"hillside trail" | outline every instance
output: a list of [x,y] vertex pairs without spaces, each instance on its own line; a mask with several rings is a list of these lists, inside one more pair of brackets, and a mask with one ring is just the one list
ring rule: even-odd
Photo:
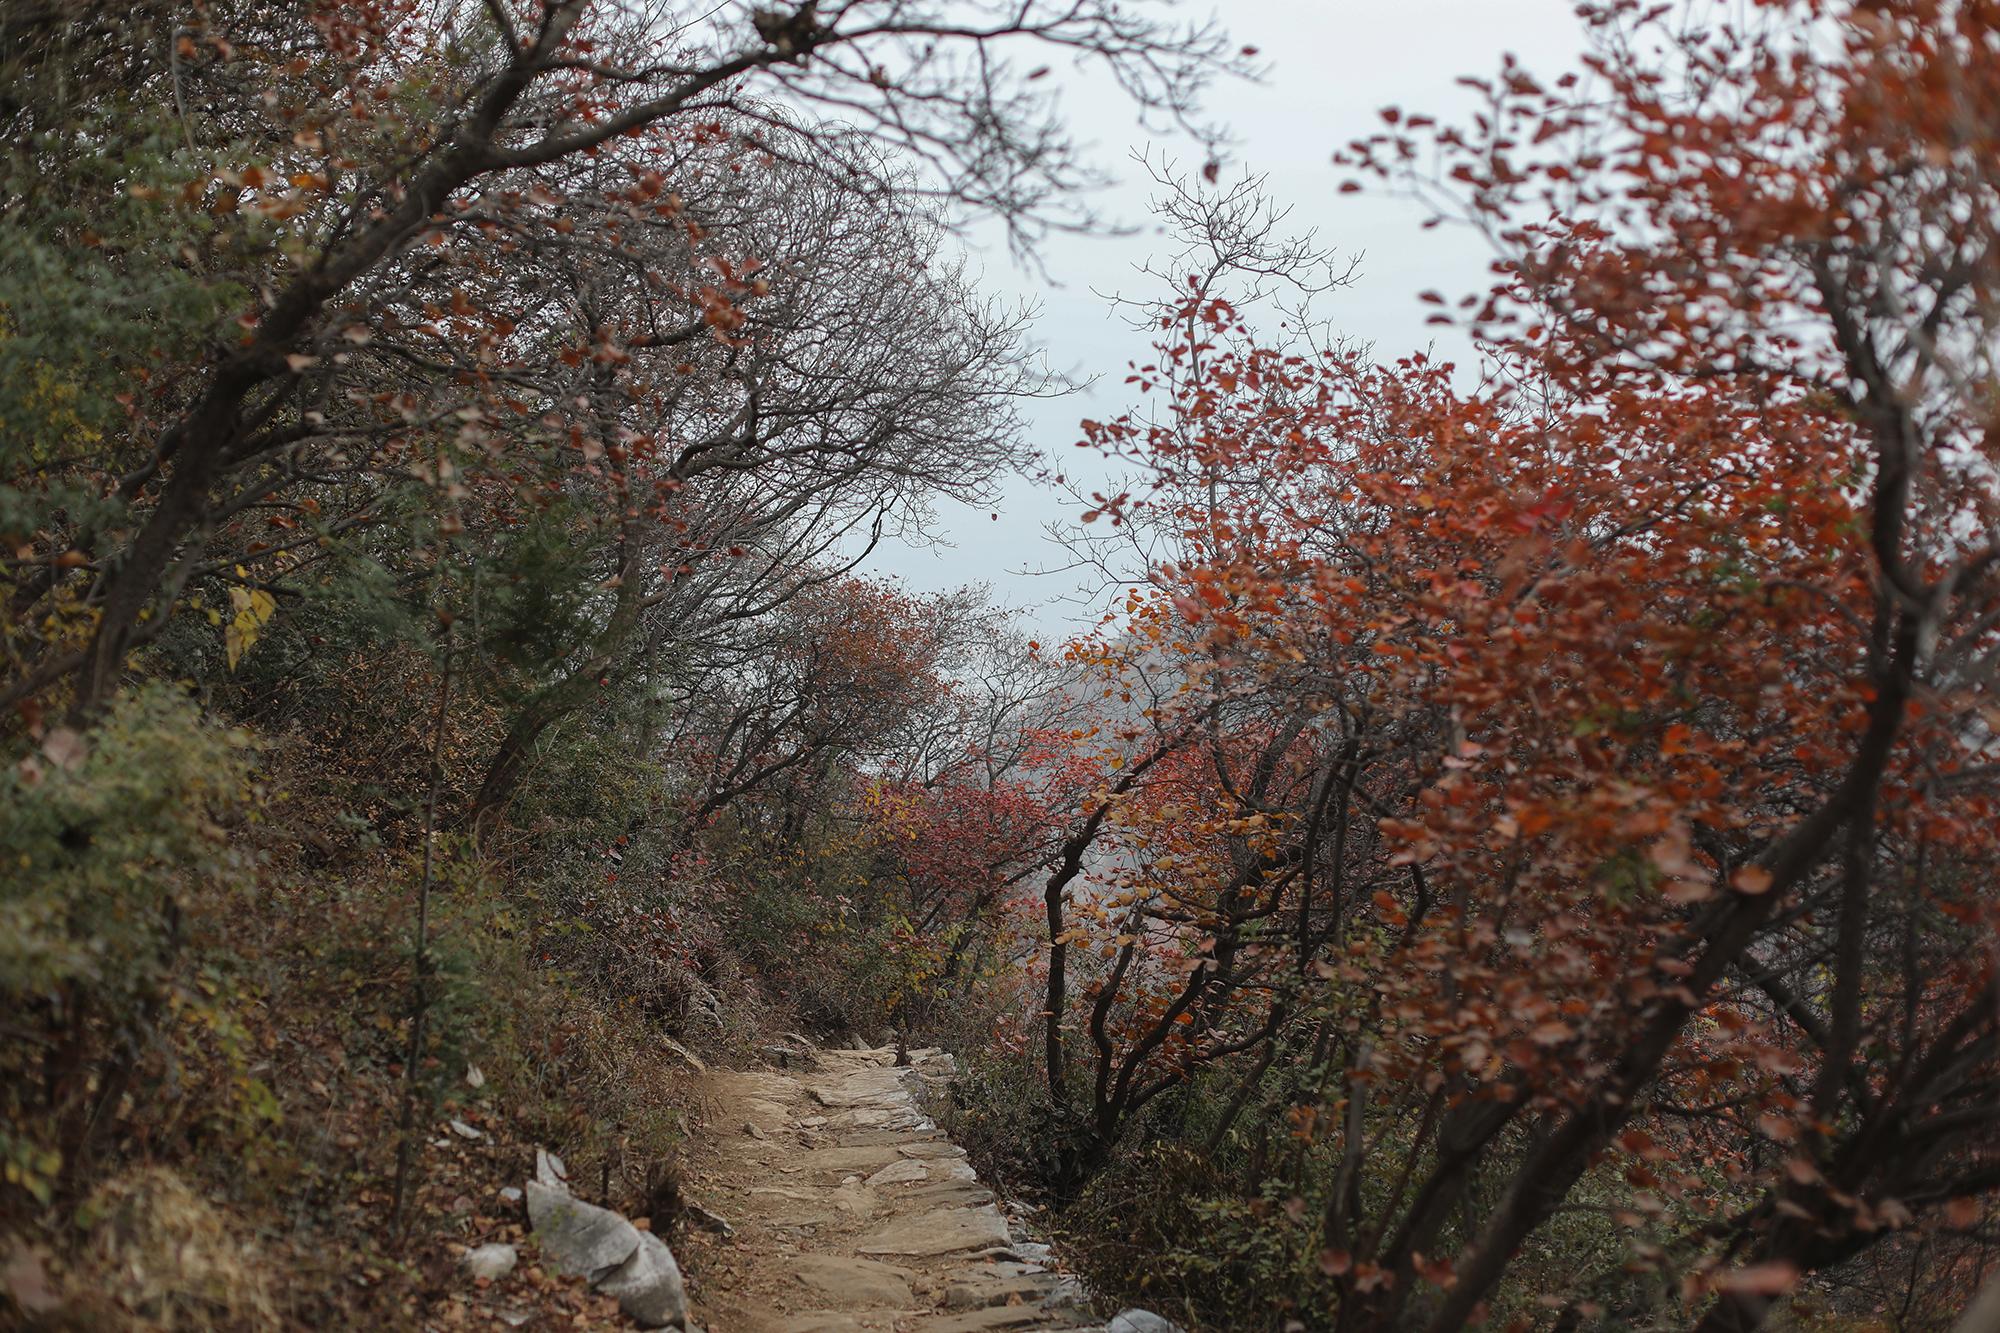
[[977,1333],[989,1330],[1080,1330],[1093,1327],[1076,1282],[1053,1271],[1046,1247],[1017,1240],[1007,1217],[966,1159],[923,1110],[928,1089],[941,1090],[952,1069],[950,1057],[934,1050],[911,1051],[909,1067],[897,1067],[894,1048],[806,1052],[796,1070],[712,1071],[703,1082],[712,1139],[691,1165],[690,1194],[735,1227],[731,1240],[706,1246],[694,1299],[696,1321],[710,1333]]

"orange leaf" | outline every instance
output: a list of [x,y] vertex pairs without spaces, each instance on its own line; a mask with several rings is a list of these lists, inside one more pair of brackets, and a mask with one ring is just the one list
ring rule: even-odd
[[1732,886],[1742,893],[1755,896],[1769,891],[1773,882],[1773,876],[1766,868],[1753,865],[1746,865],[1735,872],[1731,879]]

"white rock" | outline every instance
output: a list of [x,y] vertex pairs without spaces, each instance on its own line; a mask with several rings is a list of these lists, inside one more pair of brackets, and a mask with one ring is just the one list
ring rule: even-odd
[[502,1243],[488,1243],[467,1251],[460,1262],[474,1279],[498,1279],[511,1272],[518,1262],[518,1253],[514,1246]]
[[654,1328],[681,1323],[688,1313],[681,1273],[669,1247],[651,1232],[641,1232],[620,1214],[575,1199],[564,1190],[529,1181],[526,1190],[528,1211],[536,1240],[551,1265],[566,1274],[586,1277],[594,1289],[617,1299],[622,1312],[643,1327]]
[[622,1312],[644,1328],[657,1328],[684,1323],[688,1312],[682,1275],[670,1248],[652,1232],[639,1232],[639,1243],[625,1263],[593,1280],[594,1289],[618,1300]]
[[482,1131],[463,1121],[454,1119],[449,1122],[449,1128],[456,1134],[463,1138],[470,1140],[478,1140],[485,1137]]
[[567,1169],[561,1158],[540,1148],[536,1149],[535,1180],[546,1187],[567,1192]]
[[1183,1333],[1178,1326],[1158,1314],[1146,1310],[1134,1308],[1121,1311],[1106,1325],[1106,1333]]
[[565,1191],[530,1181],[526,1188],[528,1215],[537,1241],[553,1265],[563,1273],[595,1279],[598,1274],[620,1267],[639,1248],[641,1233],[617,1213],[575,1199]]
[[1080,1278],[1070,1274],[1061,1274],[1054,1277],[1049,1293],[1043,1301],[1044,1307],[1064,1307],[1083,1308],[1088,1304],[1089,1293]]

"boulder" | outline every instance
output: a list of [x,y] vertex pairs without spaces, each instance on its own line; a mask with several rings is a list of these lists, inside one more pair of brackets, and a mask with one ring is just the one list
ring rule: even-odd
[[624,1263],[592,1280],[594,1289],[617,1300],[622,1313],[645,1329],[684,1325],[688,1311],[681,1271],[669,1247],[651,1232],[637,1232],[638,1244]]
[[616,1213],[572,1198],[567,1192],[532,1181],[526,1185],[528,1215],[536,1240],[555,1268],[566,1274],[591,1278],[624,1264],[639,1246],[641,1234],[628,1220]]
[[566,1274],[586,1277],[593,1289],[616,1299],[624,1313],[643,1327],[656,1328],[682,1324],[688,1310],[681,1273],[670,1248],[653,1233],[640,1231],[618,1213],[577,1200],[562,1189],[531,1181],[526,1186],[528,1212],[536,1239],[553,1268]]

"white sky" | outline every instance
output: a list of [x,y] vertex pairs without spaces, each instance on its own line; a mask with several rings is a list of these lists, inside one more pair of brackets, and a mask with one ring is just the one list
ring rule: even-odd
[[[1267,175],[1274,200],[1291,208],[1290,225],[1317,230],[1320,243],[1362,258],[1358,282],[1330,298],[1325,311],[1345,335],[1371,343],[1385,361],[1429,345],[1449,359],[1462,359],[1465,344],[1423,321],[1433,312],[1415,299],[1426,288],[1458,295],[1485,287],[1490,254],[1475,236],[1451,227],[1422,230],[1423,210],[1415,203],[1369,194],[1338,194],[1333,151],[1382,127],[1378,112],[1389,105],[1450,119],[1465,114],[1472,95],[1454,82],[1463,75],[1491,75],[1509,50],[1531,70],[1553,74],[1573,66],[1582,33],[1568,0],[1227,0],[1216,7],[1236,43],[1257,46],[1271,71],[1260,84],[1219,84],[1206,102],[1209,118],[1227,124],[1237,142],[1224,181],[1244,170]],[[1146,340],[1118,320],[1091,288],[1153,294],[1132,268],[1164,245],[1153,227],[1144,225],[1136,235],[1052,236],[1038,252],[1047,277],[1017,267],[998,244],[979,251],[989,291],[1039,303],[1038,339],[1053,368],[1099,381],[1084,393],[1032,405],[1033,443],[1079,473],[1079,419],[1114,417],[1127,406],[1127,364],[1146,355]],[[1030,573],[1064,564],[1064,552],[1045,535],[1050,523],[1075,523],[1075,504],[1019,478],[986,510],[942,504],[934,536],[949,544],[932,550],[885,543],[868,566],[925,591],[985,582],[999,602],[1025,610],[1027,626],[1053,637],[1077,621],[1076,575]],[[1065,90],[1064,110],[1078,137],[1119,181],[1092,201],[1098,212],[1127,225],[1146,224],[1150,184],[1126,155],[1137,147],[1172,152],[1191,170],[1202,165],[1191,146],[1151,139],[1114,92],[1079,82]]]

